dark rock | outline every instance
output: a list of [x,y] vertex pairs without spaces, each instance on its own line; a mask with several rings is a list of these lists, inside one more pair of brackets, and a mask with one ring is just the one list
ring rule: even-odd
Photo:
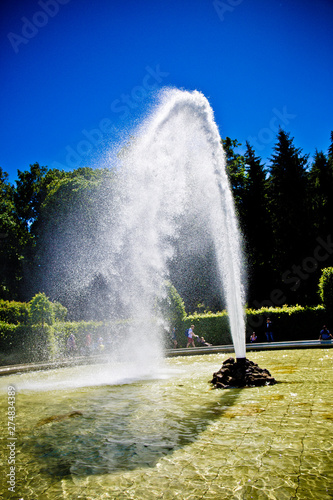
[[210,382],[217,388],[246,387],[273,385],[277,383],[270,373],[267,369],[262,369],[255,363],[247,359],[242,359],[241,362],[235,362],[234,358],[229,358],[224,361],[220,370],[213,374],[213,378]]

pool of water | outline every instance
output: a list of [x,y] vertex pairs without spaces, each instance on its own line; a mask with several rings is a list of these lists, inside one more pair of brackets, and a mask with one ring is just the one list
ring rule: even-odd
[[[141,380],[112,377],[109,372],[119,373],[121,366],[107,369],[102,365],[7,376],[0,379],[1,399],[1,434],[5,445],[1,448],[2,475],[1,498],[46,499],[132,499],[139,500],[172,499],[333,499],[333,349],[322,349],[248,353],[248,358],[265,368],[279,381],[278,385],[256,388],[213,390],[208,382],[228,355],[218,354],[167,359],[158,372],[142,376]],[[7,412],[7,386],[15,386],[15,449],[7,447],[7,443],[13,443]],[[10,466],[8,459],[15,458],[15,494],[7,490]]]

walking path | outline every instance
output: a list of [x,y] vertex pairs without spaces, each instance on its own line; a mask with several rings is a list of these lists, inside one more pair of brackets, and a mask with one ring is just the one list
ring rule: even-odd
[[[92,364],[107,362],[108,360],[107,356],[105,355],[83,356],[64,359],[51,362],[28,363],[16,365],[11,365],[0,367],[0,376],[10,375],[11,374],[50,369],[54,369],[68,366]],[[321,348],[329,348],[333,347],[333,343],[329,341],[310,340],[312,341],[296,341],[246,344],[246,352],[254,351],[273,350],[296,349]],[[166,357],[185,356],[234,352],[234,345],[226,345],[207,347],[183,348],[171,349],[165,350]]]
[[[294,341],[263,343],[254,343],[246,344],[246,352],[252,351],[273,350],[297,349],[320,348],[333,347],[333,343],[330,341],[308,340],[304,340],[302,341]],[[206,347],[184,348],[171,349],[167,351],[167,356],[199,355],[206,353],[213,354],[221,352],[234,352],[234,347],[231,343],[230,345],[226,345]]]

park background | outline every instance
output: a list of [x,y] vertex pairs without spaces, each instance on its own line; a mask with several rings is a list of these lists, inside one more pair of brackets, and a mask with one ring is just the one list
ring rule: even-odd
[[[106,278],[96,265],[88,274],[84,272],[85,257],[104,226],[112,226],[112,213],[117,210],[117,200],[112,198],[118,183],[117,160],[128,146],[136,126],[155,106],[161,89],[171,87],[199,90],[206,95],[214,111],[226,157],[227,170],[242,233],[245,259],[248,320],[247,336],[254,328],[262,338],[265,316],[272,315],[277,339],[316,338],[323,323],[333,321],[318,288],[323,269],[333,267],[332,221],[333,169],[332,101],[331,96],[332,67],[332,2],[271,2],[243,0],[161,2],[103,1],[94,6],[87,1],[54,0],[18,1],[1,4],[1,52],[4,71],[1,96],[2,111],[0,165],[1,206],[0,211],[0,247],[1,351],[12,353],[19,348],[36,357],[55,356],[72,331],[81,339],[90,330],[95,336],[126,328],[127,314],[117,304],[117,282]],[[179,342],[184,342],[183,332],[189,320],[213,343],[230,342],[230,337],[224,304],[219,294],[213,252],[180,260],[181,247],[175,241],[176,253],[169,263],[170,292],[176,305]],[[81,267],[81,276],[73,276],[73,269]],[[110,308],[117,313],[109,325]],[[36,349],[36,339],[41,339],[40,348]]]

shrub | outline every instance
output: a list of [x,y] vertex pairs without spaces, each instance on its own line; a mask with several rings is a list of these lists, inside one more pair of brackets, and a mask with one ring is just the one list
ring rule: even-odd
[[187,339],[184,332],[193,324],[195,326],[194,333],[205,338],[206,341],[214,345],[223,345],[232,343],[228,315],[226,311],[222,311],[224,312],[216,313],[196,314],[187,316],[182,325],[182,330],[177,332],[177,338],[179,346],[186,346],[187,342]]
[[[279,308],[270,307],[257,310],[248,309],[246,312],[246,338],[248,343],[252,332],[256,331],[259,342],[266,341],[265,330],[266,317],[270,317],[272,322],[274,339],[278,341],[304,340],[317,339],[322,326],[326,321],[326,313],[325,308],[321,305],[313,307],[304,307],[298,305],[294,306],[286,306]],[[182,330],[177,333],[177,339],[180,346],[186,346],[187,340],[186,341],[185,331],[191,324],[195,325],[195,333],[200,336],[204,336],[206,340],[214,345],[221,345],[232,344],[232,340],[227,311],[218,313],[196,314],[189,316],[183,321]]]
[[175,327],[177,332],[181,328],[184,320],[186,316],[185,306],[184,302],[174,286],[170,282],[166,281],[165,284],[165,297],[158,302],[158,307],[164,319],[167,323],[167,327],[170,332],[173,327]]
[[11,324],[27,323],[29,314],[29,304],[21,302],[12,301],[0,300],[0,321]]
[[[46,306],[51,308],[51,315],[55,321],[65,321],[67,314],[67,309],[58,302],[50,302],[44,294],[37,294],[30,303],[11,301],[0,299],[0,322],[2,321],[11,324],[28,324],[30,318],[31,320],[31,303],[34,303],[34,308],[37,306],[36,302],[45,301]],[[36,323],[36,319],[32,320]],[[38,320],[37,323],[41,323]],[[47,300],[48,304],[46,304]],[[34,310],[33,314],[35,314]]]
[[53,302],[52,305],[53,310],[54,318],[55,321],[62,322],[66,320],[68,309],[58,302]]
[[17,348],[17,329],[18,325],[16,324],[8,323],[4,321],[0,321],[0,352],[7,352],[13,349]]
[[37,293],[30,302],[30,320],[33,325],[42,325],[42,328],[46,324],[51,326],[54,321],[54,309],[52,304],[46,296],[45,293]]
[[248,309],[246,317],[247,327],[247,341],[253,331],[257,332],[258,342],[266,341],[265,330],[266,317],[270,317],[272,324],[272,329],[275,342],[276,341],[309,340],[317,339],[322,325],[325,321],[325,310],[323,306],[305,307],[296,304],[296,306],[270,307],[262,308],[258,310],[254,310]]
[[331,321],[333,320],[333,267],[330,267],[322,269],[322,273],[319,282],[319,294],[327,313],[329,317],[328,319]]
[[75,337],[76,343],[78,353],[84,353],[85,342],[87,334],[90,333],[92,341],[92,344],[97,344],[97,340],[101,335],[105,340],[108,335],[108,328],[106,324],[102,322],[97,322],[89,321],[91,322],[82,321],[80,322],[59,322],[54,324],[54,333],[59,355],[64,355],[67,351],[67,340],[72,333]]

